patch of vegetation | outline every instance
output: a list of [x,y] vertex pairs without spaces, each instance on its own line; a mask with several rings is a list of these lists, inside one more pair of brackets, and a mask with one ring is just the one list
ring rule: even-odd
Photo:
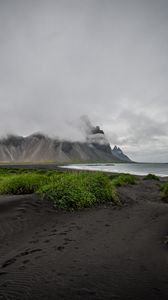
[[97,202],[101,203],[113,200],[114,201],[116,200],[117,196],[116,191],[112,185],[110,180],[108,176],[102,172],[95,172],[93,173],[85,173],[81,174],[82,179],[86,188],[89,192],[93,193],[97,200]]
[[41,169],[4,169],[0,169],[0,194],[16,194],[14,195],[36,193],[43,199],[47,199],[51,201],[56,208],[69,209],[71,208],[76,209],[86,207],[90,207],[98,204],[107,203],[105,202],[121,205],[117,195],[116,187],[128,184],[134,184],[136,181],[136,177],[129,174],[108,174],[101,172],[94,172],[74,171],[70,170],[68,171]]
[[33,169],[29,168],[31,169],[17,168],[0,168],[0,176],[3,175],[9,175],[13,174],[11,175],[26,174],[35,174],[46,175],[51,174],[49,175],[53,174],[52,175],[63,173],[63,171],[55,169],[54,170],[50,169]]
[[113,179],[112,180],[112,185],[115,187],[117,187],[128,184],[135,184],[136,182],[136,176],[129,174],[123,174],[119,175]]
[[61,176],[50,179],[53,181],[38,190],[38,194],[44,199],[47,199],[52,201],[55,207],[67,209],[72,208],[76,209],[77,208],[89,207],[98,204],[106,202],[116,202],[116,195],[115,190],[107,176],[102,173],[98,172],[94,173],[85,172],[77,173],[74,172],[70,173],[65,173]]
[[93,194],[89,193],[84,187],[78,184],[76,185],[74,181],[70,181],[65,178],[63,180],[51,183],[39,189],[38,193],[43,199],[47,199],[53,202],[53,205],[58,208],[66,209],[73,208],[77,208],[88,207],[95,204],[96,200]]
[[161,187],[162,193],[162,197],[163,201],[164,201],[168,203],[168,182],[167,180],[164,184],[163,183]]
[[153,180],[160,181],[159,177],[157,175],[149,173],[149,174],[144,177],[143,179],[146,180]]
[[109,179],[112,180],[120,176],[121,175],[123,174],[117,173],[111,173],[113,174],[108,174]]
[[22,174],[20,175],[12,175],[4,177],[0,182],[0,194],[11,194],[15,195],[24,194],[28,194],[33,193],[41,186],[47,183],[48,181],[48,177],[34,174]]

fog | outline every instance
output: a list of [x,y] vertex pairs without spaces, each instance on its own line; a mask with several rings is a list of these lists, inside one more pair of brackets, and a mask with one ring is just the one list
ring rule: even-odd
[[40,131],[51,136],[74,140],[82,140],[84,135],[81,123],[81,116],[86,115],[94,126],[99,125],[106,134],[112,146],[116,144],[134,160],[143,161],[155,161],[168,162],[168,137],[167,133],[168,123],[168,103],[167,99],[168,91],[168,62],[167,58],[168,48],[168,0],[162,0],[46,0],[0,0],[0,135],[12,134],[27,135]]

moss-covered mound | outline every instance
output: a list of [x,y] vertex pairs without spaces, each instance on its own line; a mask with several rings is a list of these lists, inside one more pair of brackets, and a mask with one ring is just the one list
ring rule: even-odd
[[0,170],[0,194],[15,194],[13,195],[36,193],[43,199],[46,199],[51,201],[55,207],[64,209],[75,208],[73,209],[87,207],[108,202],[119,204],[119,201],[117,195],[116,187],[127,184],[134,184],[136,180],[135,176],[127,174],[122,174],[114,176],[110,176],[102,172],[78,172],[51,170],[12,170],[8,169],[6,170]]
[[66,173],[62,176],[52,178],[52,182],[42,187],[38,191],[38,193],[41,197],[52,201],[55,207],[64,208],[79,208],[92,206],[99,203],[110,202],[115,202],[116,198],[115,190],[112,186],[110,181],[107,176],[101,173],[74,173],[66,174]]
[[154,174],[149,173],[149,174],[144,177],[143,179],[146,180],[154,180],[159,181],[160,180],[158,176]]
[[30,194],[36,192],[37,190],[38,189],[49,181],[47,176],[43,176],[34,174],[21,174],[19,175],[13,175],[7,176],[2,179],[2,177],[1,176],[0,187],[0,194],[12,194],[16,195],[23,194]]
[[163,201],[164,201],[168,203],[168,182],[167,180],[164,184],[163,183],[161,187],[162,193],[162,197]]

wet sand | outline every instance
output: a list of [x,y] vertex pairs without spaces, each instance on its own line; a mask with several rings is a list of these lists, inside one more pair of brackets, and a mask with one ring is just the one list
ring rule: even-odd
[[168,204],[162,202],[158,182],[154,181],[144,181],[140,180],[137,184],[119,188],[118,193],[123,204],[123,208],[115,207],[109,205],[75,212],[63,212],[53,209],[50,203],[38,199],[36,195],[20,196],[0,196],[0,299],[22,300],[27,299],[37,300],[48,299],[103,299],[141,300],[145,299],[160,300],[168,299],[168,246],[167,242],[168,230]]

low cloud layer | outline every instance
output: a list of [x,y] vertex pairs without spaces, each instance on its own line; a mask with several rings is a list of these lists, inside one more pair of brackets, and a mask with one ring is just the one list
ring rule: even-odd
[[167,149],[168,145],[167,130],[168,126],[168,106],[167,102],[168,88],[167,84],[168,74],[168,63],[167,59],[168,45],[168,2],[164,0],[120,0],[116,1],[110,0],[29,0],[0,0],[0,7],[0,39],[0,135],[11,133],[25,135],[40,131],[50,135],[73,140],[83,139],[80,117],[86,114],[94,125],[99,125],[106,133],[112,145],[117,144],[134,160],[147,161],[168,161]]

